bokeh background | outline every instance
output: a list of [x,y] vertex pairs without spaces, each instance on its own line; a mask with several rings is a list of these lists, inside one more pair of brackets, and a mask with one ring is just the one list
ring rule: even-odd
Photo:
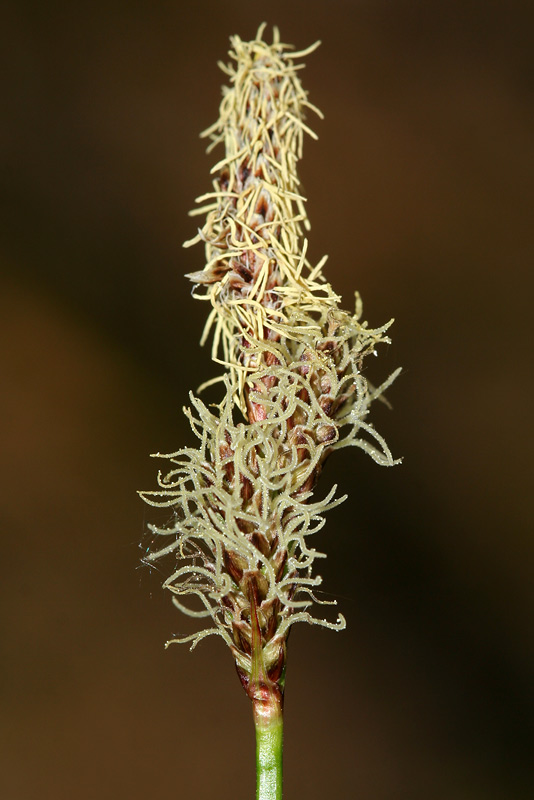
[[139,540],[156,513],[139,502],[135,490],[154,487],[156,464],[147,454],[193,443],[181,410],[189,391],[214,373],[207,349],[197,346],[207,308],[191,299],[183,273],[202,267],[203,249],[183,250],[180,243],[195,234],[195,221],[186,215],[195,197],[208,189],[211,163],[197,134],[216,119],[222,76],[215,63],[225,58],[230,34],[252,38],[261,20],[280,25],[282,38],[300,48],[323,39],[302,76],[312,101],[325,112],[317,143],[307,140],[301,174],[309,204],[311,260],[330,254],[326,274],[351,307],[354,288],[362,293],[367,320],[377,325],[394,316],[393,342],[372,365],[377,381],[401,363],[406,370],[388,395],[395,409],[376,407],[374,421],[404,465],[387,471],[358,451],[341,453],[326,466],[323,487],[336,481],[351,498],[331,515],[316,545],[328,551],[323,587],[349,619],[344,634],[297,626],[291,637],[286,699],[286,800],[334,797],[374,800],[520,800],[532,796],[533,649],[532,350],[532,182],[534,177],[532,19],[526,2],[406,0],[271,2],[46,2],[7,1],[2,10],[0,283],[2,620],[0,796],[6,800],[143,800],[150,797],[241,799],[254,796],[252,713],[221,639],[204,641],[193,654],[177,646],[164,652],[165,639],[191,629],[159,587],[164,576],[140,566]]

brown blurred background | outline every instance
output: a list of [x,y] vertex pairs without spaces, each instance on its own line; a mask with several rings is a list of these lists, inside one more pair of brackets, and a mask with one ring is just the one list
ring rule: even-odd
[[351,307],[353,289],[359,289],[371,325],[396,317],[392,344],[373,365],[377,381],[401,363],[406,370],[389,394],[395,409],[377,408],[373,420],[404,464],[383,470],[359,451],[340,453],[324,470],[324,490],[335,481],[351,498],[331,515],[316,544],[330,554],[323,571],[325,592],[337,599],[350,624],[342,635],[298,626],[291,638],[286,701],[286,800],[336,798],[377,800],[521,800],[532,796],[532,553],[532,254],[533,107],[532,18],[526,2],[390,1],[332,2],[92,2],[27,4],[13,0],[3,4],[1,46],[7,68],[2,71],[0,349],[2,609],[0,797],[6,800],[143,800],[154,797],[244,799],[254,796],[252,714],[221,640],[207,640],[195,652],[162,646],[170,635],[191,630],[160,589],[162,576],[139,566],[139,543],[147,522],[159,517],[136,498],[135,489],[154,487],[157,463],[147,455],[193,442],[181,411],[189,390],[214,373],[207,350],[197,346],[207,308],[192,301],[183,273],[202,267],[202,248],[182,251],[181,242],[195,234],[195,222],[186,215],[196,195],[208,190],[211,163],[197,134],[216,118],[223,75],[216,69],[233,32],[250,39],[261,21],[280,25],[282,38],[302,48],[320,37],[324,44],[308,61],[302,80],[327,119],[314,122],[320,142],[307,141],[301,170],[311,221],[311,260],[329,252],[328,277]]

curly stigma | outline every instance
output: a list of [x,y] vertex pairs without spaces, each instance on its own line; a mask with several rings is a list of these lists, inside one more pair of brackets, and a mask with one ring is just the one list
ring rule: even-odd
[[251,43],[232,36],[231,64],[220,64],[230,84],[224,87],[219,120],[202,135],[210,138],[209,151],[224,144],[224,156],[213,166],[212,190],[200,197],[194,215],[205,216],[205,222],[188,245],[204,242],[205,265],[188,276],[195,286],[194,296],[211,305],[202,341],[212,338],[212,357],[224,370],[207,384],[220,381],[223,393],[219,407],[209,408],[194,394],[186,412],[199,445],[166,455],[168,470],[158,475],[158,490],[141,493],[148,504],[170,508],[172,517],[167,527],[150,526],[154,539],[145,561],[151,563],[169,556],[174,568],[164,583],[179,610],[209,623],[195,634],[171,640],[197,644],[205,635],[218,634],[230,645],[244,689],[257,702],[282,693],[288,631],[293,624],[304,621],[339,630],[346,625],[342,615],[327,621],[312,610],[319,602],[313,591],[322,581],[314,570],[316,559],[325,557],[312,546],[311,537],[324,525],[324,513],[345,499],[335,497],[336,486],[316,497],[315,492],[321,469],[330,452],[346,446],[360,447],[382,466],[396,464],[385,442],[367,420],[371,404],[397,376],[398,370],[375,390],[363,374],[363,362],[387,337],[388,324],[372,330],[361,319],[361,304],[358,295],[354,314],[339,308],[340,298],[323,276],[324,259],[312,266],[307,257],[309,224],[297,174],[305,133],[316,138],[306,121],[307,113],[321,114],[308,100],[299,78],[300,60],[319,44],[297,53],[281,42],[276,28],[271,45],[262,40],[264,25]]

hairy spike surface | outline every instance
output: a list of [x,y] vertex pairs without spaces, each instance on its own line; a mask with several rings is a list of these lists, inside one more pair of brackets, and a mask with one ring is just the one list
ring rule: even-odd
[[212,335],[212,356],[227,371],[220,377],[225,394],[218,408],[210,409],[195,395],[186,413],[200,444],[165,456],[170,468],[158,476],[158,489],[141,493],[148,504],[171,508],[173,516],[166,527],[149,526],[153,536],[146,562],[172,558],[175,565],[164,584],[172,593],[175,606],[193,617],[209,619],[209,627],[176,641],[191,641],[193,647],[208,634],[221,634],[233,652],[243,684],[252,697],[255,673],[279,686],[283,680],[286,640],[291,624],[306,621],[339,630],[346,624],[341,614],[334,622],[318,618],[308,610],[318,601],[312,590],[322,581],[313,571],[315,559],[325,555],[312,548],[309,537],[323,526],[323,514],[346,498],[334,498],[335,486],[320,499],[313,497],[323,463],[332,451],[349,445],[361,447],[380,465],[396,464],[385,442],[367,420],[370,405],[396,377],[398,370],[378,390],[370,386],[362,371],[363,360],[385,341],[389,324],[373,330],[361,321],[361,302],[358,296],[354,315],[339,308],[340,299],[321,273],[326,258],[313,267],[308,260],[305,232],[309,227],[296,169],[305,133],[316,137],[304,120],[307,110],[315,111],[300,83],[296,61],[316,47],[297,53],[281,43],[276,28],[272,45],[263,41],[263,26],[251,43],[232,36],[231,64],[221,66],[231,85],[224,87],[219,120],[202,135],[210,137],[209,151],[223,143],[226,154],[213,166],[213,190],[199,198],[194,214],[206,214],[206,221],[194,239],[186,243],[205,242],[205,266],[188,276],[195,285],[194,296],[211,304],[203,340]]

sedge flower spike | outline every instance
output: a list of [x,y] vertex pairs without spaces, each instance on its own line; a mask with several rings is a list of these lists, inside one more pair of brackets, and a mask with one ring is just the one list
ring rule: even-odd
[[[340,309],[340,298],[323,276],[324,257],[315,267],[308,261],[306,231],[310,228],[296,170],[305,134],[317,138],[305,121],[308,111],[323,116],[309,101],[299,79],[300,60],[320,43],[298,53],[282,42],[275,27],[272,45],[262,40],[264,25],[251,43],[232,36],[231,65],[219,64],[231,84],[224,87],[219,120],[202,135],[210,138],[209,152],[222,143],[226,152],[213,168],[212,190],[196,200],[201,206],[190,213],[207,216],[196,237],[185,244],[205,243],[205,267],[188,275],[194,286],[193,295],[211,306],[202,341],[212,337],[212,358],[225,372],[202,386],[220,381],[225,394],[219,406],[208,408],[199,397],[191,395],[191,408],[185,410],[199,445],[168,454],[169,470],[158,475],[159,489],[140,493],[148,504],[170,508],[173,516],[166,527],[149,526],[153,539],[145,560],[150,564],[169,556],[175,566],[163,585],[172,592],[174,604],[185,613],[209,623],[195,634],[171,640],[195,645],[208,634],[220,635],[231,649],[243,687],[252,699],[257,722],[282,703],[287,637],[292,624],[304,621],[339,630],[346,625],[342,615],[327,621],[312,610],[320,601],[313,592],[322,580],[314,571],[315,560],[325,556],[311,545],[311,536],[324,525],[324,513],[346,498],[335,496],[335,485],[321,497],[314,494],[323,463],[332,451],[349,445],[361,448],[382,466],[396,464],[384,440],[367,420],[370,404],[395,380],[398,370],[376,389],[363,375],[363,360],[387,339],[388,324],[372,330],[361,319],[361,302],[357,294],[355,314]],[[268,770],[262,797],[280,797],[275,788],[268,794]]]

